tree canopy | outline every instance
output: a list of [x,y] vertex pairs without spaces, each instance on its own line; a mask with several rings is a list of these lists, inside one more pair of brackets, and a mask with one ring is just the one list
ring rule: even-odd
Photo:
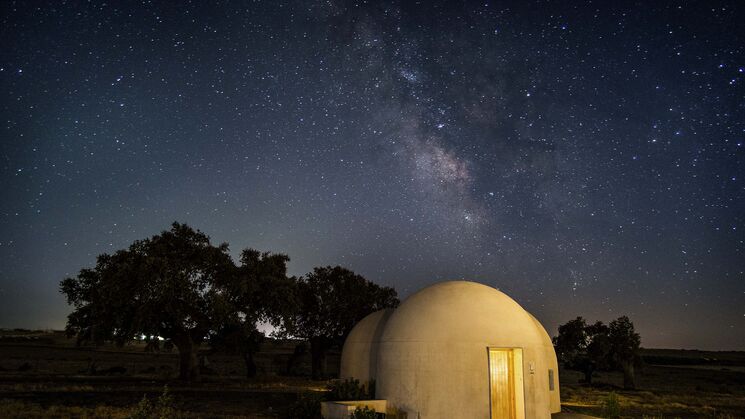
[[569,321],[559,327],[559,333],[553,340],[558,358],[562,361],[566,368],[583,371],[585,375],[585,382],[591,383],[593,373],[597,370],[613,369],[618,368],[624,372],[624,388],[635,388],[634,371],[634,364],[637,358],[640,345],[640,335],[634,331],[633,324],[628,317],[623,316],[606,325],[599,321],[589,326],[581,316]]
[[257,373],[254,356],[265,336],[257,328],[257,323],[263,322],[278,328],[283,328],[290,323],[297,308],[294,279],[287,277],[287,264],[289,257],[283,254],[263,253],[253,249],[246,249],[241,253],[240,266],[236,269],[234,279],[230,284],[230,301],[234,310],[229,317],[210,334],[210,343],[213,347],[237,353],[242,356],[246,365],[246,376],[251,377]]
[[332,344],[340,343],[357,323],[368,314],[385,308],[396,307],[399,302],[396,291],[390,287],[382,287],[347,269],[337,266],[318,267],[297,281],[297,291],[299,307],[293,326],[293,333],[297,336],[309,340],[311,347],[313,378],[322,378],[325,372],[324,364],[326,351]]
[[285,335],[308,339],[311,345],[314,377],[323,376],[323,360],[330,345],[341,342],[358,321],[373,311],[398,305],[395,289],[388,287],[381,287],[342,267],[321,267],[301,278],[287,278],[288,255],[244,249],[237,266],[230,257],[227,244],[213,245],[205,234],[177,221],[166,231],[143,240],[134,241],[128,248],[97,257],[95,267],[82,269],[77,276],[64,279],[60,284],[60,289],[74,309],[68,317],[67,333],[78,336],[79,341],[126,343],[136,337],[144,336],[150,339],[161,337],[170,341],[179,350],[180,378],[192,380],[199,377],[197,354],[202,342],[208,339],[213,349],[229,350],[241,354],[245,360],[248,377],[257,373],[253,357],[265,335],[256,328],[260,322],[269,324]]
[[94,268],[81,270],[77,276],[64,279],[61,283],[61,290],[75,310],[68,317],[67,332],[95,342],[110,339],[122,345],[137,335],[160,336],[171,340],[180,352],[180,378],[193,379],[198,377],[196,357],[197,347],[215,327],[229,317],[232,311],[228,296],[229,284],[234,275],[234,265],[228,253],[227,244],[213,246],[205,234],[184,224],[173,223],[171,229],[147,239],[136,241],[127,248],[111,255],[103,254],[98,257]]
[[641,337],[635,330],[632,322],[627,316],[623,316],[611,322],[610,321],[608,335],[611,348],[611,354],[616,364],[620,366],[624,374],[624,388],[636,388],[634,364],[635,365],[638,359],[638,354],[641,342]]

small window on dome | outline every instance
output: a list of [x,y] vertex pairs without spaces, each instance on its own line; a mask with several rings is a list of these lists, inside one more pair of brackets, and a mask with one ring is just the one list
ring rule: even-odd
[[554,391],[555,390],[554,377],[554,370],[549,368],[548,373],[549,385],[549,389],[550,391]]

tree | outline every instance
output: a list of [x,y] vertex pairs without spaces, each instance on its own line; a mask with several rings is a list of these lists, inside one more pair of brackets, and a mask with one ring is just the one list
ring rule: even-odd
[[559,334],[553,338],[553,342],[558,358],[568,367],[573,367],[579,364],[581,360],[585,355],[588,342],[586,321],[581,317],[577,317],[576,319],[568,321],[567,323],[559,326],[558,330]]
[[609,341],[613,358],[620,366],[624,375],[624,388],[629,389],[636,389],[634,364],[638,356],[641,340],[640,335],[635,332],[633,324],[627,316],[623,316],[613,321],[609,325]]
[[260,348],[265,339],[265,335],[257,329],[256,324],[248,321],[234,320],[226,323],[217,329],[210,337],[210,345],[214,351],[222,351],[240,355],[244,362],[246,368],[245,372],[247,379],[256,376],[258,369],[255,363],[254,357]]
[[566,368],[582,371],[585,375],[585,382],[591,385],[593,373],[598,370],[605,370],[620,367],[624,372],[624,387],[629,388],[634,388],[634,363],[637,357],[641,338],[634,331],[633,325],[627,316],[623,316],[606,325],[599,321],[589,326],[581,316],[559,327],[559,333],[553,340],[558,357]]
[[307,339],[311,345],[312,373],[314,379],[322,379],[325,374],[325,361],[326,353],[333,344],[339,344],[360,320],[374,311],[397,306],[399,302],[395,289],[388,287],[381,287],[345,268],[328,266],[314,268],[313,272],[297,280],[297,293],[299,305],[293,326],[295,335]]
[[257,323],[264,322],[278,328],[290,322],[297,308],[294,290],[295,280],[287,277],[287,264],[289,257],[283,254],[262,253],[253,249],[245,249],[240,257],[241,266],[237,268],[234,279],[230,285],[231,304],[234,311],[228,320],[211,334],[210,342],[214,348],[235,352],[241,355],[246,365],[246,376],[250,378],[256,375],[257,369],[253,358],[266,336],[256,328]]
[[609,369],[610,365],[609,359],[611,348],[608,335],[609,331],[608,326],[598,320],[596,323],[586,326],[585,330],[588,338],[588,342],[585,351],[586,358],[584,367],[585,379],[588,384],[592,384],[592,374],[598,370],[605,370]]
[[610,349],[608,337],[608,327],[599,321],[589,326],[582,317],[578,317],[559,327],[559,335],[553,339],[558,358],[562,361],[566,368],[584,372],[586,383],[591,384],[593,373],[600,369],[606,369],[608,365],[608,356]]
[[228,245],[213,246],[205,234],[186,225],[175,222],[170,229],[148,239],[136,241],[125,250],[118,251],[112,255],[101,254],[94,269],[82,269],[77,276],[64,279],[59,287],[75,310],[68,316],[67,332],[92,341],[112,340],[121,345],[138,335],[159,336],[169,339],[178,348],[180,378],[194,380],[199,378],[197,355],[199,346],[211,330],[229,318],[233,312],[229,299],[230,282],[235,276],[235,267],[228,253]]

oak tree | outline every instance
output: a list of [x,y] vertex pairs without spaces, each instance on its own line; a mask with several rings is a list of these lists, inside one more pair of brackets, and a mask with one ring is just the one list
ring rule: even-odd
[[198,348],[210,331],[230,317],[234,311],[228,298],[229,284],[234,275],[235,267],[228,253],[228,244],[212,245],[207,235],[184,224],[173,223],[171,229],[147,239],[135,241],[126,249],[98,256],[95,267],[81,270],[77,276],[64,279],[61,283],[61,291],[74,308],[68,319],[66,330],[69,334],[93,341],[112,340],[121,345],[139,335],[158,336],[171,340],[178,350],[180,378],[194,380],[199,378],[197,355]]
[[298,280],[297,284],[298,312],[295,318],[293,333],[297,336],[308,340],[310,344],[313,379],[322,379],[325,375],[325,355],[332,345],[341,343],[357,322],[372,312],[397,306],[399,302],[395,289],[388,287],[382,287],[349,270],[339,266],[316,267],[314,270]]
[[624,378],[624,388],[629,389],[636,389],[635,376],[635,370],[634,366],[639,356],[639,351],[641,340],[640,335],[635,332],[633,324],[627,316],[622,316],[615,320],[610,322],[608,335],[611,349],[610,351],[614,360],[620,367],[623,372]]
[[283,254],[263,253],[253,249],[246,249],[241,253],[240,264],[235,271],[235,275],[229,286],[230,301],[233,311],[229,318],[210,335],[210,343],[214,348],[236,353],[243,358],[246,368],[246,377],[256,376],[257,370],[254,357],[266,335],[257,328],[257,324],[261,323],[273,326],[276,330],[286,330],[297,308],[295,293],[295,279],[287,277],[287,264],[289,257]]

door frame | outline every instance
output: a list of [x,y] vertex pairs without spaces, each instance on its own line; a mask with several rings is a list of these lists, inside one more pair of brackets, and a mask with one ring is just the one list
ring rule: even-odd
[[[510,351],[513,353],[512,362],[512,367],[516,372],[519,366],[520,375],[518,384],[517,376],[514,390],[516,403],[515,410],[515,415],[517,419],[526,419],[525,386],[524,355],[524,347],[507,347],[499,345],[486,346],[487,360],[487,376],[488,386],[487,386],[489,410],[489,418],[492,419],[492,399],[491,360],[490,351]],[[519,353],[519,365],[513,354]],[[521,394],[517,395],[519,389]],[[517,386],[521,384],[521,389]]]

